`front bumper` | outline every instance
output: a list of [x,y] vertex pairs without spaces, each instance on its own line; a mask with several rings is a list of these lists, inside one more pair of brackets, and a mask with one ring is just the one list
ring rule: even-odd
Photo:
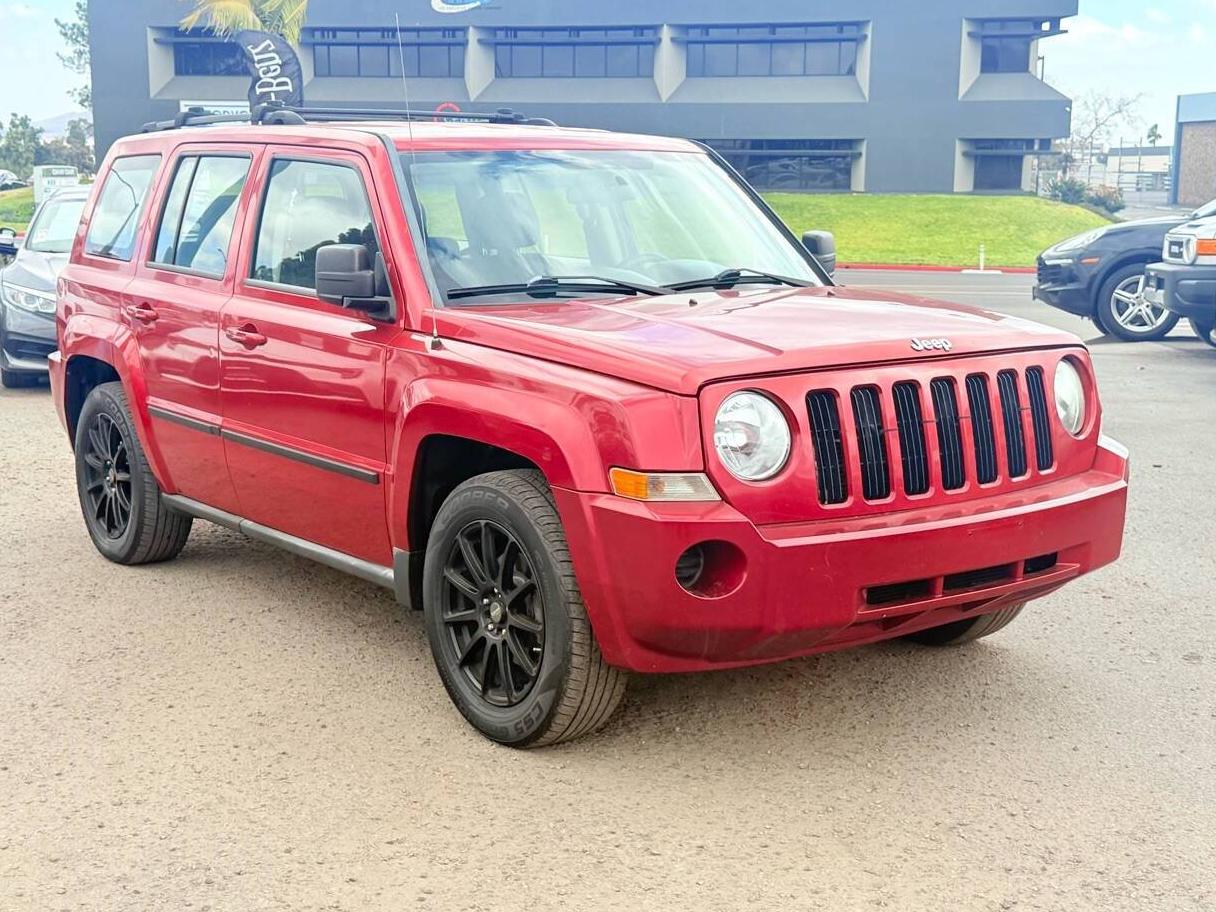
[[[756,526],[727,504],[645,504],[603,494],[555,490],[579,582],[601,650],[609,663],[641,672],[677,672],[757,664],[877,641],[988,612],[1047,594],[1072,579],[1116,560],[1122,545],[1128,473],[1127,455],[1118,444],[1104,438],[1091,471],[1043,485],[986,499],[884,515],[809,523]],[[727,543],[726,552],[743,556],[742,572],[732,577],[736,589],[710,598],[692,594],[677,583],[674,570],[678,556],[691,546],[706,541]]]
[[1186,265],[1161,262],[1149,266],[1146,272],[1144,295],[1149,302],[1207,326],[1216,325],[1216,266],[1198,265]]
[[1092,275],[1075,261],[1061,258],[1046,260],[1040,256],[1037,261],[1037,280],[1032,292],[1034,298],[1060,310],[1080,316],[1093,317],[1093,297],[1090,286]]
[[0,305],[0,367],[7,371],[29,373],[44,374],[48,371],[47,357],[57,346],[54,317],[28,313],[14,307]]

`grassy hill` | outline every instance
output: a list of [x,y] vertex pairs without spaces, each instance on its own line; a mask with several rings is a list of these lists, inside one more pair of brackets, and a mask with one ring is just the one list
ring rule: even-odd
[[1037,254],[1059,240],[1108,223],[1107,219],[1085,208],[1027,196],[917,195],[823,195],[769,192],[765,197],[796,234],[815,228],[835,232],[840,262],[942,265],[977,265],[979,244],[985,244],[988,266],[1032,266]]
[[14,190],[0,191],[0,227],[12,227],[23,233],[32,215],[33,211],[33,188],[23,188]]

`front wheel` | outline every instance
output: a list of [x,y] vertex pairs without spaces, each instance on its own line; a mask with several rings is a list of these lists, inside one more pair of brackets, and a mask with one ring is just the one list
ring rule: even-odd
[[1116,271],[1106,279],[1098,293],[1095,316],[1098,325],[1104,333],[1126,341],[1154,341],[1164,338],[1177,324],[1179,316],[1146,300],[1143,294],[1146,267],[1142,264],[1131,264]]
[[1216,348],[1216,335],[1214,335],[1214,325],[1202,323],[1193,318],[1189,318],[1189,323],[1192,330],[1200,339],[1210,346]]
[[117,563],[131,565],[163,561],[175,557],[184,546],[191,529],[192,517],[168,508],[164,502],[132,423],[127,398],[120,382],[100,384],[90,392],[82,408],[75,432],[75,451],[78,494],[87,529],[97,550],[106,558]]
[[489,739],[515,747],[536,747],[569,740],[591,732],[605,724],[623,697],[626,674],[605,662],[594,637],[574,575],[566,540],[550,489],[539,471],[499,471],[475,477],[457,487],[440,508],[427,543],[423,582],[426,626],[435,664],[449,695],[465,719]]
[[903,638],[923,645],[939,647],[962,645],[996,633],[1014,620],[1025,607],[1024,603],[1011,606],[996,612],[927,629],[907,635]]

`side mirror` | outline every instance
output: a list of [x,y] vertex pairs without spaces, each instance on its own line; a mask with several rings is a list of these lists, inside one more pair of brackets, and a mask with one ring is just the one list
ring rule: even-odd
[[837,260],[836,242],[832,233],[827,231],[809,231],[803,234],[802,241],[804,246],[816,259],[828,274],[834,277]]
[[317,296],[325,302],[348,309],[363,311],[380,318],[390,318],[392,314],[392,303],[381,258],[378,254],[374,264],[367,248],[360,244],[332,244],[317,248],[315,260],[315,284]]
[[0,228],[0,256],[15,256],[17,252],[16,231],[10,227]]

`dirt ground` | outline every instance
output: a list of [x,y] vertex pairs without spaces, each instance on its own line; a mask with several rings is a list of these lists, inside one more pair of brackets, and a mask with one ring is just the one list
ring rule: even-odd
[[[110,565],[92,550],[76,506],[70,456],[45,389],[0,394],[0,910],[648,910],[1212,910],[1216,899],[1216,353],[1182,337],[1158,345],[1094,347],[1107,408],[1106,430],[1132,448],[1134,475],[1125,555],[1118,564],[1034,605],[1003,633],[968,650],[934,651],[894,643],[747,671],[634,679],[621,713],[604,732],[567,746],[531,753],[495,747],[472,732],[451,706],[434,672],[419,616],[403,613],[386,592],[200,522],[177,562],[134,570]],[[942,293],[1029,313],[1025,279],[952,280]]]

